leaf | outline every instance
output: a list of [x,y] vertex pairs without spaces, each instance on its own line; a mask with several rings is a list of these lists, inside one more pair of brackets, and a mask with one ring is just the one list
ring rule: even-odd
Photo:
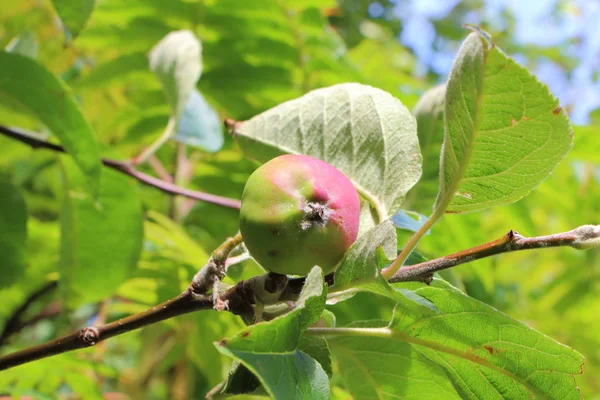
[[[320,329],[312,333],[326,337],[349,390],[358,398],[388,398],[417,393],[419,398],[430,398],[436,393],[444,398],[488,398],[493,393],[495,398],[509,399],[522,398],[580,399],[580,393],[573,376],[582,373],[583,357],[573,350],[482,303],[465,295],[445,282],[435,279],[432,285],[410,284],[413,294],[398,303],[392,322],[385,328],[370,321],[359,328]],[[420,381],[433,376],[432,382],[424,384]],[[414,301],[410,297],[419,297],[422,301]]]
[[216,152],[220,150],[224,143],[224,138],[220,119],[217,113],[208,103],[198,90],[193,90],[186,104],[178,125],[177,131],[173,139],[177,141],[191,146],[198,147],[210,152]]
[[36,59],[38,54],[39,46],[35,34],[28,30],[23,32],[13,39],[9,43],[6,47],[6,51],[10,53],[17,54],[31,58]]
[[100,195],[96,201],[80,189],[82,178],[66,159],[65,160],[63,173],[64,187],[61,215],[60,283],[62,291],[69,305],[74,306],[103,299],[113,294],[121,283],[131,276],[141,252],[143,233],[143,217],[137,183],[117,171],[107,170],[103,173]]
[[311,325],[317,321],[324,309],[326,292],[321,269],[315,266],[307,277],[295,309],[284,315],[267,322],[258,323],[243,330],[230,339],[225,339],[215,344],[220,352],[239,361],[257,377],[271,396],[277,399],[303,398],[330,399],[330,389],[327,375],[323,368],[317,361],[298,349],[301,335]]
[[333,374],[331,359],[331,353],[326,340],[322,338],[309,336],[302,336],[298,346],[300,350],[317,360],[327,374],[327,376],[331,378]]
[[383,221],[399,209],[406,193],[417,181],[421,174],[421,161],[414,119],[400,101],[384,91],[364,85],[351,83],[337,85],[312,91],[304,96],[279,105],[237,126],[235,132],[242,148],[249,156],[263,162],[283,153],[293,153],[310,155],[321,159],[337,167],[351,179],[363,197],[367,199],[377,211],[379,220]]
[[27,258],[27,213],[26,204],[19,188],[7,182],[0,180],[0,253],[2,256],[2,261],[0,265],[0,288],[6,287],[15,282],[18,278],[24,274]]
[[572,132],[567,115],[549,90],[525,69],[503,53],[494,45],[487,46],[486,40],[476,33],[471,33],[460,48],[448,80],[445,101],[445,138],[442,152],[439,195],[435,207],[453,213],[477,211],[490,207],[517,201],[528,194],[543,181],[566,155],[572,144]]
[[5,95],[26,107],[57,136],[66,150],[75,160],[80,169],[86,176],[88,184],[94,194],[97,194],[101,171],[100,155],[93,131],[80,109],[72,94],[71,89],[42,66],[29,58],[18,55],[0,51],[0,64],[3,68],[0,80],[0,96]]
[[169,33],[152,49],[149,56],[150,68],[160,80],[172,109],[172,115],[177,121],[182,114],[189,98],[193,91],[202,71],[201,48],[200,42],[192,32],[187,30],[182,30]]
[[507,399],[538,396],[556,399],[580,399],[580,394],[573,377],[582,373],[583,357],[572,349],[515,320],[485,304],[469,297],[445,282],[435,279],[432,285],[412,284],[414,293],[436,305],[436,310],[424,307],[412,307],[415,303],[398,304],[393,322],[390,326],[394,340],[409,341],[421,353],[447,370],[448,376],[464,397],[481,398],[490,393],[496,393]]
[[56,11],[64,25],[66,40],[68,42],[78,36],[86,25],[95,5],[95,0],[51,0]]
[[437,365],[415,349],[408,343],[375,337],[339,336],[327,339],[337,362],[339,373],[348,391],[357,399],[391,399],[404,398],[431,399],[435,398],[444,399],[457,399],[461,398],[449,381],[443,368]]
[[335,274],[335,286],[332,288],[343,287],[355,287],[360,283],[364,283],[377,280],[378,274],[378,249],[382,249],[388,259],[395,258],[396,250],[396,233],[393,225],[391,221],[386,221],[373,228],[357,239],[357,241],[349,248]]
[[439,182],[440,155],[444,136],[444,107],[445,85],[440,85],[424,93],[415,106],[412,113],[416,117],[419,142],[423,159],[423,173],[421,178],[412,190],[408,193],[406,207],[422,210],[430,210],[430,205],[435,202],[438,190]]

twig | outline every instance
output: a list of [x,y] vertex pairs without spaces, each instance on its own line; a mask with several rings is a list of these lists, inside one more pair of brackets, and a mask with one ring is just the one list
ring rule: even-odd
[[155,155],[151,155],[148,159],[148,163],[150,166],[156,173],[160,179],[166,182],[173,183],[174,179],[169,172],[162,163]]
[[212,300],[208,297],[197,296],[189,289],[173,299],[140,313],[97,327],[87,327],[68,335],[43,344],[0,357],[0,371],[28,362],[73,350],[92,346],[111,337],[137,329],[143,326],[161,321],[172,317],[199,310],[212,308]]
[[515,251],[553,247],[568,246],[578,249],[585,249],[600,246],[600,225],[585,225],[570,231],[551,235],[527,238],[512,230],[498,239],[482,245],[418,264],[403,267],[388,280],[392,283],[398,282],[417,281],[430,282],[434,273],[458,265],[494,255]]
[[195,293],[203,295],[207,293],[225,276],[229,254],[243,241],[241,234],[239,234],[234,237],[228,239],[216,249],[213,252],[209,260],[196,274],[193,278],[190,286]]
[[[227,304],[226,309],[252,323],[255,313],[254,305],[256,301],[260,301],[265,305],[296,300],[304,283],[303,278],[289,279],[284,275],[270,273],[241,281],[223,292],[216,292],[216,301],[211,295],[194,293],[199,286],[210,290],[211,286],[203,282],[191,283],[187,290],[177,297],[145,311],[99,327],[86,327],[76,332],[50,342],[0,357],[0,371],[35,360],[77,349],[92,346],[111,337],[180,315],[196,311],[216,308],[215,304]],[[506,252],[549,247],[568,246],[578,249],[586,249],[600,246],[600,225],[585,225],[570,231],[546,236],[527,238],[513,231],[494,241],[440,258],[402,268],[391,278],[390,282],[422,281],[429,282],[433,273],[454,266],[486,257]],[[213,252],[211,259],[224,268],[227,264],[227,257],[242,239],[238,236],[229,239]],[[204,279],[214,279],[214,275],[206,273]],[[332,275],[327,275],[326,282],[331,285]]]
[[[132,165],[126,162],[110,159],[102,158],[101,161],[105,166],[130,176],[136,179],[146,185],[151,186],[166,193],[183,196],[197,200],[214,204],[229,208],[239,209],[242,203],[238,200],[224,197],[180,187],[172,183],[167,182],[139,171]],[[66,153],[65,149],[61,146],[37,138],[27,133],[21,131],[14,128],[10,128],[0,125],[0,133],[28,145],[34,149],[46,149],[62,153]]]
[[57,281],[51,281],[46,284],[34,292],[27,298],[25,300],[22,305],[15,310],[9,319],[8,319],[0,336],[0,345],[6,341],[10,335],[19,331],[25,325],[19,322],[24,314],[33,303],[40,298],[56,289],[58,284]]
[[[91,326],[46,343],[9,354],[0,357],[0,371],[29,362],[74,350],[93,346],[100,342],[115,336],[135,330],[145,326],[177,316],[200,310],[209,310],[214,308],[213,296],[195,294],[191,284],[187,290],[175,298],[137,314],[100,326]],[[254,303],[260,292],[269,292],[280,291],[280,295],[272,301],[293,301],[297,298],[302,286],[303,280],[299,279],[293,281],[292,285],[282,285],[280,280],[287,278],[283,275],[273,274],[267,274],[254,277],[240,282],[218,295],[220,302],[228,304],[228,311],[240,316],[246,321],[251,322],[254,316]]]

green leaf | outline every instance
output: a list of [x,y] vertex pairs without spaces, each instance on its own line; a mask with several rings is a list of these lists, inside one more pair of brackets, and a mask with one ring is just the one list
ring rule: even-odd
[[326,340],[322,338],[310,336],[302,336],[298,346],[301,351],[302,351],[319,362],[319,363],[330,378],[332,377],[333,373],[331,358],[331,353]]
[[179,119],[189,98],[193,91],[202,71],[201,48],[200,42],[192,32],[187,30],[170,32],[151,51],[149,56],[150,62],[150,68],[160,80],[172,109],[172,115],[175,120]]
[[0,98],[4,95],[26,107],[57,136],[68,153],[72,155],[79,167],[86,176],[93,193],[97,194],[101,171],[100,155],[93,131],[81,111],[71,92],[71,89],[42,66],[29,58],[18,55],[0,51],[0,64],[3,68],[0,80]]
[[26,204],[19,188],[7,182],[0,180],[0,253],[2,256],[2,261],[0,267],[0,289],[8,286],[15,282],[18,278],[24,274],[27,258],[27,213]]
[[177,131],[173,139],[177,141],[191,146],[198,147],[210,152],[216,152],[220,150],[224,143],[224,139],[221,122],[217,113],[208,103],[198,90],[194,90],[191,94],[179,121]]
[[76,306],[88,302],[98,301],[112,295],[121,283],[131,276],[141,252],[143,235],[143,217],[137,183],[117,171],[107,170],[103,173],[100,195],[96,200],[81,190],[82,178],[67,160],[65,160],[63,173],[64,189],[61,214],[60,282],[62,291],[70,306]]
[[471,33],[460,48],[448,80],[445,101],[445,136],[440,171],[440,188],[436,207],[452,213],[477,211],[490,207],[517,201],[528,194],[543,181],[566,155],[572,145],[572,133],[568,117],[548,88],[522,67],[476,33]]
[[357,399],[392,399],[405,398],[428,399],[457,399],[461,398],[449,380],[444,369],[413,348],[412,344],[386,338],[372,337],[367,335],[359,337],[339,335],[327,340],[337,362],[339,372],[347,390]]
[[85,26],[95,6],[95,0],[52,0],[53,6],[64,24],[66,40],[68,42],[78,36]]
[[399,210],[406,193],[418,180],[421,174],[421,161],[414,119],[400,101],[384,91],[364,85],[351,83],[337,85],[312,91],[302,97],[279,105],[245,122],[238,124],[235,133],[244,151],[251,157],[263,162],[283,153],[305,154],[319,158],[337,167],[351,179],[359,191],[376,209],[380,222]]
[[392,222],[388,220],[376,226],[357,239],[357,241],[349,248],[335,274],[335,286],[332,288],[345,287],[351,287],[355,288],[360,284],[375,281],[379,275],[378,249],[382,249],[387,259],[391,259],[395,258],[396,252],[396,233]]
[[435,279],[431,286],[412,284],[413,292],[436,306],[436,310],[410,302],[400,303],[396,309],[395,318],[389,327],[392,341],[410,342],[414,349],[432,361],[445,368],[449,378],[464,398],[484,398],[490,393],[498,393],[501,398],[511,399],[537,396],[555,399],[580,399],[580,394],[573,377],[582,373],[584,358],[574,350],[563,345],[485,304],[467,296],[446,282]]
[[271,396],[277,399],[303,398],[330,399],[330,389],[327,375],[322,366],[314,359],[298,349],[302,333],[311,325],[317,321],[324,309],[326,292],[321,269],[315,266],[309,274],[294,310],[269,322],[264,322],[248,327],[229,339],[222,340],[215,344],[220,352],[239,361],[247,368],[254,373]]
[[15,54],[19,54],[33,59],[37,58],[39,47],[35,34],[28,30],[23,32],[12,40],[9,43],[6,47],[6,51]]
[[[532,329],[485,304],[465,295],[445,282],[436,279],[431,286],[411,283],[412,290],[400,289],[413,294],[400,300],[391,323],[386,328],[370,321],[360,327],[312,329],[309,333],[327,338],[349,390],[358,398],[383,398],[398,397],[405,393],[424,398],[432,397],[473,399],[488,398],[492,392],[495,398],[510,399],[523,398],[579,399],[581,395],[573,377],[582,373],[583,357],[573,350]],[[434,375],[431,383],[420,382]]]
[[440,155],[444,136],[444,109],[445,85],[441,85],[427,91],[418,101],[413,110],[413,115],[416,117],[419,142],[423,158],[423,173],[421,179],[409,193],[405,207],[415,208],[419,210],[430,210],[431,204],[433,204],[437,195],[439,184]]

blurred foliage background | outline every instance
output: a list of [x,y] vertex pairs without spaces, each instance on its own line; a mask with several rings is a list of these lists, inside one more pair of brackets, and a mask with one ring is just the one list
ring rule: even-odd
[[[527,236],[560,232],[586,223],[600,224],[600,118],[596,108],[600,106],[600,27],[598,2],[545,0],[537,2],[461,1],[346,1],[208,0],[202,1],[100,0],[81,36],[67,44],[61,23],[48,0],[5,0],[0,10],[0,48],[25,35],[38,60],[72,87],[107,157],[129,159],[158,137],[168,120],[169,108],[157,78],[149,71],[147,54],[170,30],[191,29],[203,44],[203,73],[197,87],[220,116],[244,120],[279,103],[319,87],[355,80],[389,91],[411,109],[424,91],[444,81],[457,48],[466,34],[463,23],[480,24],[501,48],[547,83],[577,124],[573,152],[535,192],[517,203],[476,214],[446,215],[419,247],[426,256],[436,257],[495,239],[512,228]],[[0,289],[0,326],[4,326],[19,307],[40,288],[47,289],[31,303],[19,324],[19,333],[3,338],[1,352],[35,344],[89,324],[112,320],[169,299],[181,291],[217,244],[237,231],[237,212],[212,205],[171,198],[150,187],[139,187],[145,216],[143,253],[133,273],[103,302],[66,305],[53,284],[59,276],[61,168],[54,153],[33,150],[0,136],[0,178],[22,188],[29,214],[27,268],[14,284]],[[111,339],[93,348],[39,361],[0,374],[0,392],[44,398],[170,398],[177,399],[200,398],[223,378],[230,365],[211,344],[241,328],[241,320],[226,313],[201,312],[183,316]],[[461,266],[443,275],[466,292],[574,348],[588,357],[584,374],[576,379],[586,397],[600,399],[600,319],[600,254],[564,248],[504,255]],[[228,136],[223,150],[215,154],[170,142],[156,156],[179,185],[239,199],[246,179],[255,166],[238,151]],[[441,136],[421,138],[425,175],[410,195],[405,208],[428,215],[434,201]],[[362,294],[338,308],[340,325],[355,319],[381,318],[376,299]],[[0,124],[44,132],[36,120],[0,101]],[[261,269],[250,261],[231,271],[231,281],[257,274]],[[334,395],[345,399],[343,391],[335,389]],[[146,165],[145,171],[153,174],[157,171]],[[409,237],[401,231],[400,242]]]

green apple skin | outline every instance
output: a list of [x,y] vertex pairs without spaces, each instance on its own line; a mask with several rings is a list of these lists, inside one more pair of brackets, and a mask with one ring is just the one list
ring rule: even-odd
[[302,155],[283,155],[273,159],[258,168],[248,179],[242,197],[242,204],[240,212],[240,230],[247,248],[254,259],[266,269],[272,272],[289,275],[305,275],[316,265],[321,266],[325,275],[333,272],[340,262],[348,249],[357,238],[360,215],[360,200],[358,194],[351,181],[341,172],[330,164],[316,158]]

